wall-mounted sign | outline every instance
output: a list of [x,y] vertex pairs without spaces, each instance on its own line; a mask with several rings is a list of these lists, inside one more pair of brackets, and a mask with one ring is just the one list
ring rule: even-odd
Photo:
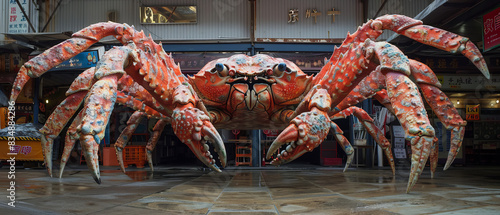
[[479,115],[480,111],[480,105],[478,104],[476,105],[466,105],[466,120],[469,121],[475,121],[480,119]]
[[491,90],[495,91],[500,89],[500,76],[492,76],[488,79],[481,75],[473,76],[468,76],[446,75],[437,75],[438,79],[442,85],[441,89],[446,90],[469,90],[473,91],[478,90]]
[[335,8],[333,8],[332,11],[328,11],[327,14],[327,15],[331,15],[332,17],[332,23],[336,22],[335,21],[335,15],[339,15],[340,13],[340,11],[335,11]]
[[288,23],[294,23],[299,21],[299,10],[297,9],[290,9],[288,13]]
[[50,71],[64,70],[73,69],[84,69],[94,67],[98,64],[97,63],[101,58],[104,52],[104,47],[100,46],[102,47],[93,48],[93,50],[89,50],[82,52],[70,59],[65,61],[62,63],[52,68]]
[[145,6],[140,8],[140,20],[141,24],[180,24],[197,23],[197,13],[196,6]]
[[97,50],[94,50],[90,51],[85,51],[66,61],[56,66],[49,71],[52,71],[70,69],[83,69],[87,68],[94,67],[96,66],[99,59],[98,52]]
[[490,50],[500,45],[500,7],[483,16],[483,40],[484,46],[483,50],[486,51]]
[[[314,22],[316,25],[317,21],[317,17],[321,16],[322,14],[321,12],[316,9],[307,9],[305,12],[305,19],[313,17],[314,18]],[[294,23],[299,21],[299,10],[297,9],[290,9],[288,13],[288,23]],[[339,15],[340,13],[340,11],[335,11],[335,8],[333,8],[332,11],[327,11],[327,15],[330,16],[332,16],[332,23],[336,22],[335,21],[335,15]]]
[[[9,19],[8,26],[8,33],[28,33],[28,22],[17,2],[17,1],[10,0],[9,3],[9,14],[8,21]],[[28,11],[29,7],[29,1],[27,0],[20,0],[19,2],[23,8],[25,12]]]
[[317,16],[321,16],[319,15],[323,14],[315,9],[312,10],[312,11],[309,9],[307,9],[306,12],[306,18],[314,17],[314,22],[316,25],[317,21]]

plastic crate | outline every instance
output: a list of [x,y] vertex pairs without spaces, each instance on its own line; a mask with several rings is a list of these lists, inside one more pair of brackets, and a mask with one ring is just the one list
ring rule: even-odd
[[147,159],[146,156],[146,150],[145,146],[126,146],[123,151],[123,158],[124,166],[126,167],[132,164],[135,164],[137,168],[143,168],[145,164]]

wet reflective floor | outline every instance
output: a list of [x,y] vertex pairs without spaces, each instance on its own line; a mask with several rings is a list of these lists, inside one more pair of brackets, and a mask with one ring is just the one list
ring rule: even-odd
[[10,181],[7,176],[9,170],[4,166],[0,171],[0,208],[1,214],[131,214],[262,214],[500,214],[500,167],[453,167],[446,171],[439,170],[433,180],[427,168],[410,194],[405,194],[409,170],[399,169],[394,177],[389,169],[350,169],[344,174],[340,168],[312,168],[308,167],[268,168],[255,169],[249,168],[226,168],[221,174],[196,167],[157,167],[155,172],[151,173],[148,168],[142,169],[128,169],[127,174],[123,174],[114,167],[101,167],[102,184],[96,184],[85,166],[74,166],[67,169],[62,179],[48,177],[45,169],[17,169],[15,175],[15,208],[8,205]]

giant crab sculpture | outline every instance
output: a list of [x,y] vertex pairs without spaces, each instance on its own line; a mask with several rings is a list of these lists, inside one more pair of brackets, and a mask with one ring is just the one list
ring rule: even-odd
[[[47,50],[24,65],[18,74],[12,90],[11,101],[15,100],[29,78],[36,78],[56,65],[76,55],[106,36],[114,36],[124,45],[107,51],[97,66],[86,71],[77,78],[67,92],[68,98],[58,106],[42,129],[42,143],[48,173],[52,176],[51,152],[53,139],[59,134],[83,103],[83,108],[76,116],[69,127],[61,165],[60,175],[76,139],[80,140],[87,163],[96,182],[100,183],[98,160],[98,144],[104,136],[104,131],[116,102],[136,109],[117,143],[117,153],[121,162],[121,150],[141,117],[146,116],[159,119],[147,148],[149,153],[153,149],[158,136],[165,124],[170,122],[177,137],[190,148],[199,160],[212,169],[220,171],[207,143],[211,143],[218,154],[221,166],[226,166],[226,155],[223,142],[215,128],[244,129],[285,128],[272,144],[267,154],[267,160],[281,147],[285,148],[272,160],[272,164],[279,165],[289,162],[318,146],[331,130],[348,155],[347,167],[352,159],[353,149],[338,126],[331,120],[353,114],[359,118],[388,157],[394,174],[394,165],[389,143],[373,124],[373,120],[363,110],[352,106],[367,98],[376,98],[393,112],[402,125],[412,148],[411,169],[407,192],[412,188],[418,179],[429,157],[431,161],[431,172],[435,171],[437,162],[436,139],[417,86],[421,89],[428,103],[439,118],[452,132],[452,143],[445,169],[449,167],[459,150],[463,137],[465,124],[445,94],[439,89],[440,85],[430,68],[419,62],[409,59],[396,47],[386,42],[374,42],[384,29],[391,30],[415,40],[453,53],[460,52],[473,62],[488,79],[489,73],[483,58],[476,46],[466,38],[433,27],[422,25],[421,21],[400,15],[387,15],[367,22],[335,49],[327,64],[314,76],[305,75],[293,62],[260,54],[254,56],[238,55],[209,62],[200,72],[191,77],[184,76],[169,54],[164,53],[161,45],[128,25],[109,22],[94,24],[76,33],[69,39]],[[414,77],[417,83],[410,81],[409,75]]]

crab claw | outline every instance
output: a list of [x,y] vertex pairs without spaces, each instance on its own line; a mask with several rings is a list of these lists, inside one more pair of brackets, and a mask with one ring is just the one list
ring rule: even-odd
[[271,163],[273,165],[279,165],[287,163],[299,157],[305,153],[311,151],[320,144],[321,144],[328,134],[330,127],[330,120],[326,112],[325,112],[313,107],[311,111],[303,113],[298,116],[291,121],[292,123],[285,129],[284,129],[272,144],[268,150],[266,158],[270,159],[273,154],[282,146],[288,143],[285,150],[281,151],[277,156],[277,158],[273,159]]
[[411,170],[407,187],[406,193],[409,193],[412,188],[416,183],[424,168],[429,156],[434,137],[424,136],[414,136],[410,138],[411,140],[412,157],[411,158]]
[[211,141],[214,148],[214,151],[218,153],[220,162],[224,168],[226,164],[226,151],[222,139],[215,128],[210,121],[210,118],[202,111],[196,108],[183,106],[174,109],[172,123],[173,130],[177,137],[190,148],[197,158],[207,166],[220,173],[220,170],[215,163],[215,161],[209,150],[209,146],[206,141]]
[[464,135],[465,131],[465,127],[460,127],[456,128],[453,128],[451,134],[451,145],[449,153],[447,159],[447,161],[444,167],[444,170],[447,170],[451,165],[455,159],[460,149]]

